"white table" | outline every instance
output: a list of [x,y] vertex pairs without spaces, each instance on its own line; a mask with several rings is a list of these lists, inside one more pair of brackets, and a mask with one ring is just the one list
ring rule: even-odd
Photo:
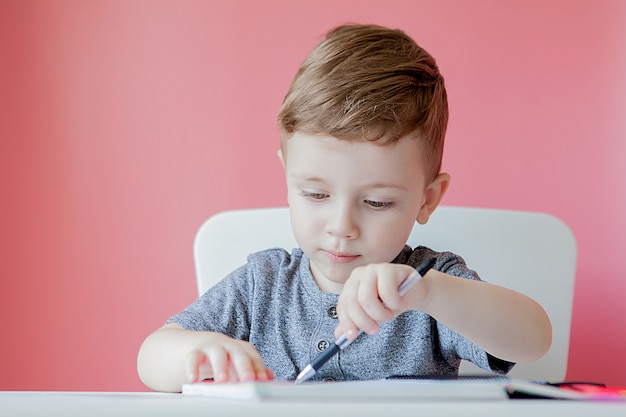
[[423,401],[399,402],[266,402],[221,400],[184,396],[180,394],[115,392],[6,392],[0,392],[0,415],[13,417],[24,416],[61,416],[65,417],[82,416],[148,416],[152,417],[165,416],[240,416],[273,417],[292,416],[297,417],[350,416],[367,417],[438,416],[487,417],[544,416],[583,417],[626,416],[626,402],[584,402],[564,400],[520,400],[435,402]]

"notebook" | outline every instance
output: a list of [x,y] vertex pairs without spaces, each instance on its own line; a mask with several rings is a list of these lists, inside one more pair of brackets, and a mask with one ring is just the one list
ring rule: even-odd
[[606,387],[595,384],[549,384],[504,377],[482,377],[452,379],[401,377],[397,379],[333,382],[312,382],[296,385],[292,382],[269,381],[264,382],[216,383],[212,381],[205,381],[183,385],[182,393],[186,395],[236,400],[281,401],[321,400],[328,401],[411,401],[466,401],[470,400],[483,401],[506,400],[510,398],[537,398],[571,400],[604,401],[626,401],[626,388]]
[[361,401],[422,401],[461,400],[508,400],[504,379],[464,380],[436,380],[414,379],[398,379],[396,380],[375,380],[331,382],[309,382],[297,385],[292,382],[282,382],[276,381],[258,382],[217,383],[210,381],[205,381],[183,385],[182,394],[187,395],[242,400],[335,400],[348,401],[352,400]]

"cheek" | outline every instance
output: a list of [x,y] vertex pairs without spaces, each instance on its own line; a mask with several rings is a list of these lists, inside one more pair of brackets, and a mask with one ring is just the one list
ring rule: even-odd
[[389,242],[397,241],[403,239],[405,228],[404,228],[397,224],[390,224],[383,227],[379,228],[379,232],[378,235],[380,239]]
[[405,245],[414,224],[414,219],[406,219],[408,220],[390,222],[380,226],[376,234],[376,240],[378,240],[382,247],[386,247],[393,253],[396,249],[401,250]]
[[290,213],[292,230],[295,237],[299,244],[301,244],[301,239],[311,235],[312,224],[311,217],[306,214],[308,213],[296,204],[290,204]]
[[315,232],[315,229],[304,219],[299,219],[295,218],[292,222],[293,235],[298,246],[300,248],[306,253],[310,256],[312,251],[316,245],[316,243],[319,240]]

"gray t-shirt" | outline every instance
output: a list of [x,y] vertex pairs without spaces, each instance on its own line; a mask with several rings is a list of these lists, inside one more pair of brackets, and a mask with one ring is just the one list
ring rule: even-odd
[[[299,249],[294,249],[291,254],[282,249],[270,249],[249,255],[247,263],[224,278],[183,311],[167,320],[190,330],[219,332],[235,338],[248,341],[256,347],[268,368],[274,372],[276,380],[294,380],[300,371],[335,340],[333,333],[337,323],[335,306],[339,295],[321,291],[316,284],[309,268],[309,258]],[[418,311],[407,311],[389,322],[382,323],[378,334],[372,336],[362,335],[347,348],[336,355],[319,370],[312,380],[348,380],[379,379],[397,376],[456,376],[461,359],[469,360],[481,368],[499,373],[507,373],[514,364],[493,357],[471,342],[426,314]],[[463,259],[449,252],[438,253],[421,246],[413,250],[407,246],[393,262],[416,266],[432,256],[437,258],[434,268],[445,273],[473,280],[480,280],[475,272],[467,268]]]

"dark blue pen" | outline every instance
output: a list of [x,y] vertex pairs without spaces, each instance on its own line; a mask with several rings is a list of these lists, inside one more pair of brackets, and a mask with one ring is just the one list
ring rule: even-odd
[[[354,339],[350,340],[344,335],[343,335],[319,355],[299,373],[295,381],[295,384],[299,384],[313,377],[322,366],[333,356],[351,344]],[[434,266],[436,259],[434,258],[430,258],[419,266],[413,274],[412,274],[403,281],[398,288],[398,291],[401,297],[412,287]],[[357,337],[363,332],[360,329]]]

